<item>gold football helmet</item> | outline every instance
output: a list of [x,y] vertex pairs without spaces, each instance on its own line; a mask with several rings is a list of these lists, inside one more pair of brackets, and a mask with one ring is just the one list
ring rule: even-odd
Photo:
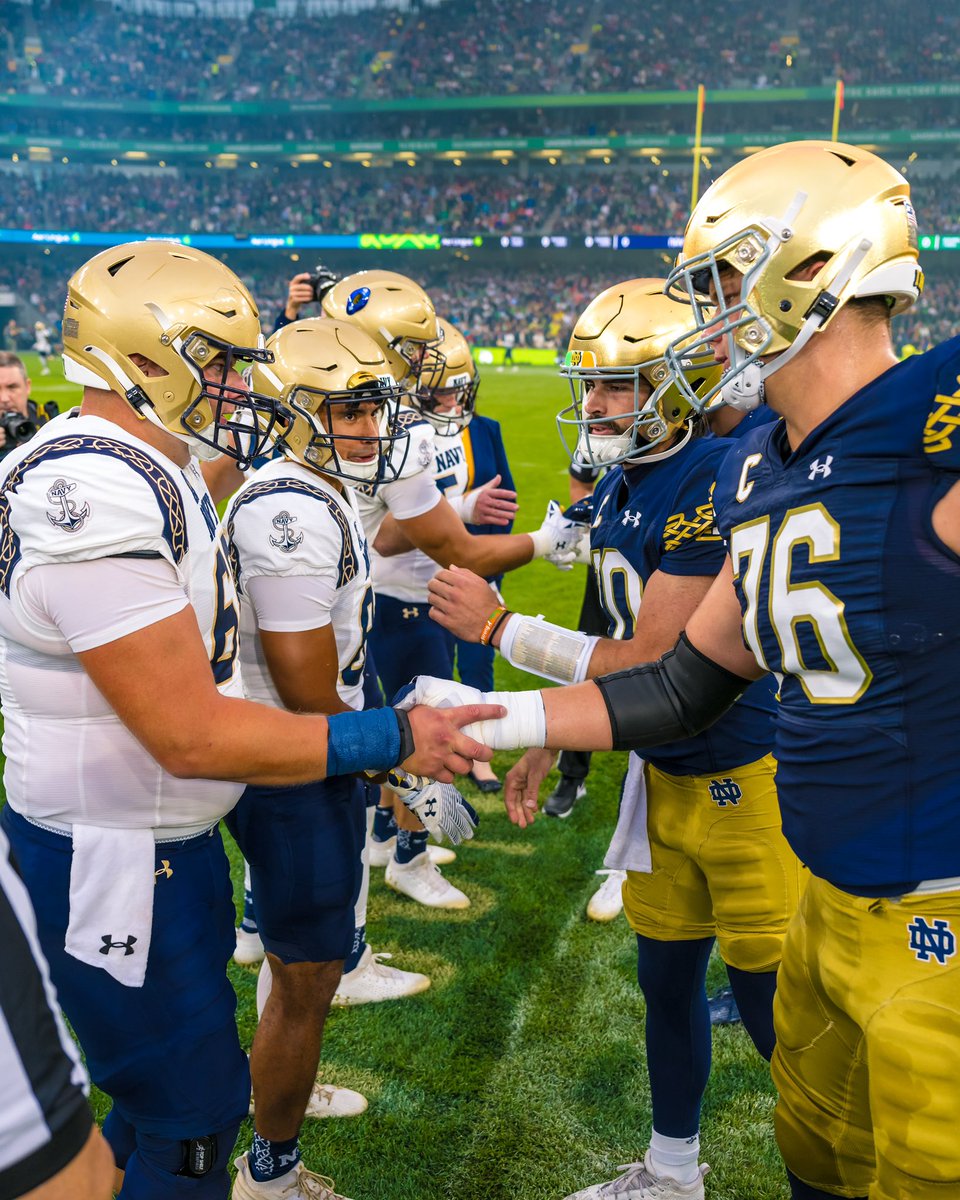
[[[379,346],[354,324],[315,317],[288,324],[275,333],[266,344],[273,361],[254,364],[251,374],[252,387],[270,397],[291,418],[276,440],[285,455],[324,473],[355,483],[388,482],[397,478],[403,465],[408,434],[398,431],[396,421],[400,392]],[[333,433],[334,417],[355,414],[360,403],[375,403],[379,432],[377,437],[363,438],[351,433]],[[360,441],[369,444],[370,458],[348,459],[343,446]]]
[[355,324],[376,342],[384,352],[391,373],[405,390],[415,390],[421,375],[432,376],[442,367],[438,351],[441,335],[434,305],[424,290],[412,280],[398,273],[382,270],[366,270],[346,277],[335,284],[322,298],[322,309],[328,316]]
[[[65,377],[84,386],[109,390],[125,397],[139,415],[189,443],[196,453],[209,457],[220,451],[246,465],[261,451],[277,417],[273,401],[228,383],[229,372],[251,362],[269,362],[261,331],[257,306],[247,288],[227,266],[209,255],[179,243],[154,241],[124,244],[98,254],[77,271],[69,281],[63,324],[63,352]],[[140,354],[161,368],[163,374],[145,373],[131,358]]]
[[[788,361],[845,305],[857,298],[883,297],[894,315],[914,304],[924,285],[918,262],[916,221],[907,181],[884,160],[858,147],[819,140],[779,144],[750,156],[726,171],[705,193],[688,221],[681,254],[666,284],[669,294],[690,300],[698,314],[694,332],[702,345],[724,336],[731,364],[708,393],[696,399],[685,389],[690,402],[708,408],[724,402],[747,411],[763,401],[763,381]],[[683,340],[666,354],[679,386],[684,387],[677,366],[691,348]],[[703,299],[710,293],[720,303],[716,313],[706,314]]]
[[[561,437],[572,459],[597,467],[640,459],[656,459],[655,449],[675,442],[659,453],[669,454],[692,437],[696,412],[685,392],[698,396],[713,386],[721,371],[709,349],[687,356],[683,366],[685,389],[681,390],[672,379],[665,361],[665,351],[693,321],[691,304],[665,296],[663,279],[631,279],[607,289],[591,302],[576,323],[561,372],[570,382],[573,402],[557,415]],[[633,386],[633,405],[617,419],[630,419],[630,425],[622,434],[593,433],[594,427],[609,427],[610,416],[592,417],[586,414],[583,403],[594,381],[627,381]]]
[[473,418],[480,378],[469,344],[459,329],[453,323],[441,318],[439,324],[442,337],[442,365],[434,375],[421,374],[418,390],[409,396],[409,403],[433,425],[441,436],[452,436],[467,426]]

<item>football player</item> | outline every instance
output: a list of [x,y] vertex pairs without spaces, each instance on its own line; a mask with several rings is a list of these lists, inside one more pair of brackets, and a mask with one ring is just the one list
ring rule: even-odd
[[[720,307],[701,310],[694,335],[713,347],[724,373],[699,404],[768,405],[784,419],[760,428],[734,446],[721,468],[713,502],[730,561],[672,651],[655,663],[577,687],[516,697],[495,742],[617,748],[699,731],[718,718],[754,679],[767,670],[782,677],[775,745],[784,833],[812,874],[784,943],[775,1010],[776,1133],[796,1200],[818,1197],[925,1200],[960,1192],[960,1094],[955,1084],[960,1067],[960,827],[957,822],[956,698],[960,638],[953,615],[960,592],[960,344],[956,338],[899,363],[892,347],[890,318],[915,303],[923,286],[909,185],[891,165],[857,146],[813,141],[775,146],[743,160],[712,184],[692,214],[670,286],[699,304],[706,288]],[[518,774],[505,796],[518,823],[527,823],[536,801]],[[679,388],[690,336],[668,355]],[[449,683],[412,692],[450,696]]]
[[249,1068],[237,1036],[234,993],[224,970],[233,948],[232,888],[217,825],[247,784],[293,785],[363,769],[387,770],[403,761],[417,774],[447,777],[487,751],[458,730],[468,714],[415,713],[409,727],[389,709],[376,713],[298,714],[243,699],[237,660],[238,612],[230,567],[195,456],[223,452],[248,462],[287,413],[243,384],[238,365],[269,362],[252,296],[225,265],[190,247],[160,241],[120,245],[96,255],[70,279],[64,319],[65,374],[84,388],[81,408],[54,419],[5,459],[0,487],[0,667],[5,734],[7,803],[0,816],[37,914],[39,939],[65,1012],[81,1042],[92,1078],[114,1100],[104,1130],[121,1170],[123,1200],[226,1197],[229,1156],[249,1103]]
[[[378,599],[371,638],[372,659],[387,696],[392,696],[418,672],[453,677],[451,637],[428,618],[427,584],[437,565],[464,564],[484,575],[495,575],[543,556],[562,562],[583,533],[578,525],[564,520],[555,504],[540,529],[531,534],[470,535],[463,519],[502,525],[516,512],[514,491],[500,488],[498,478],[467,492],[468,463],[458,427],[463,416],[457,396],[444,397],[442,414],[430,390],[443,379],[446,368],[441,326],[430,298],[413,280],[389,271],[363,271],[340,280],[323,295],[322,306],[327,316],[354,323],[379,343],[391,371],[404,389],[408,405],[398,419],[410,438],[404,462],[396,464],[395,479],[356,485],[361,517],[371,546],[374,584]],[[442,875],[422,829],[406,810],[382,801],[375,818],[374,841],[393,844],[386,880],[389,886],[430,907],[466,908],[470,898]],[[465,367],[470,348],[458,344],[452,332],[451,364]],[[374,671],[368,659],[367,707],[379,702]]]
[[[800,869],[782,834],[773,775],[773,688],[765,681],[756,683],[716,726],[695,737],[676,740],[633,756],[624,786],[620,823],[608,857],[609,867],[626,869],[622,901],[638,945],[638,979],[646,1001],[646,1043],[654,1127],[644,1163],[612,1183],[587,1188],[568,1200],[634,1196],[646,1185],[662,1198],[702,1197],[705,1167],[699,1164],[699,1115],[710,1067],[710,1026],[704,978],[715,941],[730,973],[748,1032],[766,1059],[773,1049],[772,1004],[783,936],[798,902]],[[670,379],[664,357],[667,346],[691,324],[691,305],[664,296],[662,279],[634,279],[605,290],[584,311],[574,328],[563,372],[574,390],[573,402],[558,418],[562,431],[575,430],[580,461],[609,468],[594,492],[590,550],[611,637],[600,639],[506,611],[493,590],[463,570],[442,571],[430,584],[432,614],[442,626],[458,634],[491,642],[514,665],[562,682],[582,679],[657,657],[671,646],[723,567],[725,552],[714,526],[711,498],[717,471],[731,443],[708,435],[702,419]],[[685,382],[695,396],[707,390],[719,373],[709,351],[684,360]],[[533,750],[520,763],[531,791],[544,779],[555,759],[552,750]]]
[[[266,343],[274,361],[253,364],[251,386],[295,415],[277,441],[283,455],[255,472],[230,502],[223,522],[240,600],[240,652],[246,695],[269,705],[297,712],[350,712],[363,706],[363,664],[374,602],[367,546],[349,483],[383,479],[401,435],[395,421],[398,392],[379,347],[355,326],[329,320],[303,320],[285,326]],[[257,997],[265,1000],[251,1054],[256,1126],[252,1150],[238,1160],[233,1196],[245,1200],[275,1195],[287,1178],[308,1195],[305,1168],[296,1176],[299,1128],[314,1085],[324,1022],[354,938],[354,909],[360,891],[365,833],[365,792],[356,777],[330,777],[294,788],[248,787],[227,822],[250,868],[260,936],[268,953]],[[472,812],[451,785],[434,784],[402,792],[404,803],[427,813],[431,828],[456,842],[473,834]],[[361,1096],[338,1088],[338,1112],[348,1115],[367,1107]],[[430,985],[426,976],[417,976],[417,991]]]

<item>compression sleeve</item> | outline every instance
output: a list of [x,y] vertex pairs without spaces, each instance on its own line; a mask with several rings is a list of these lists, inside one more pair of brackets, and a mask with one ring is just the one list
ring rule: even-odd
[[752,681],[736,675],[701,654],[682,632],[676,646],[658,661],[600,677],[595,681],[601,692],[610,718],[614,750],[640,749],[685,739],[700,733],[721,717],[743,693]]

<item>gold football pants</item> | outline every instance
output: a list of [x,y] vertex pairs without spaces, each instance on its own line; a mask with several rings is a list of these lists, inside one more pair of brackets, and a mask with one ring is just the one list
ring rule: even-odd
[[648,814],[647,825],[653,872],[628,872],[623,891],[625,913],[634,932],[658,941],[682,941],[716,936],[721,957],[727,964],[748,972],[767,972],[777,969],[786,928],[797,907],[803,872],[783,835],[774,781],[775,761],[771,756],[715,776],[675,776],[645,764]]
[[954,1200],[960,1197],[960,961],[956,940],[960,930],[960,893],[920,894],[893,900],[854,897],[812,876],[786,938],[774,1007],[777,1042],[771,1067],[779,1095],[775,1119],[777,1140],[786,1163],[797,1176],[814,1187],[845,1197],[869,1195],[870,1200]]

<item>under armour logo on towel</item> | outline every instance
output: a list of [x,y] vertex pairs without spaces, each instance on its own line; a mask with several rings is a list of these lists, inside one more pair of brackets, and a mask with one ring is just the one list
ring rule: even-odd
[[113,948],[124,950],[124,956],[128,956],[134,953],[134,945],[138,940],[136,936],[130,935],[124,940],[113,940],[113,934],[105,934],[100,936],[103,944],[99,949],[99,954],[108,955]]

